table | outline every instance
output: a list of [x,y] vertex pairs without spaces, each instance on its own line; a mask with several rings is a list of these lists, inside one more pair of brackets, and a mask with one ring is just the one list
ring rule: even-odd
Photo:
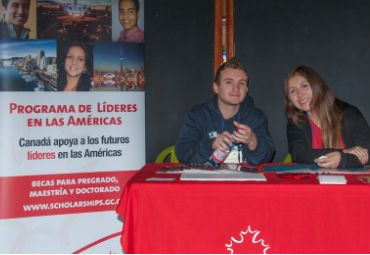
[[[318,182],[315,176],[298,179],[282,177],[275,173],[265,173],[267,182],[247,181],[179,181],[180,174],[164,174],[157,171],[168,164],[146,164],[126,185],[116,212],[124,218],[124,224],[121,241],[125,253],[285,253],[370,253],[370,192],[369,175],[346,175],[347,181],[345,185],[335,184],[325,185]],[[176,180],[148,181],[148,177],[170,177]]]

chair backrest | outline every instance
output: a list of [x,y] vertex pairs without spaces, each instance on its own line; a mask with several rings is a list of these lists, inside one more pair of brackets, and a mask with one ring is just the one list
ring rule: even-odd
[[293,162],[290,152],[285,158],[283,162],[286,163],[292,163]]
[[161,163],[165,162],[166,159],[169,155],[169,162],[174,163],[179,163],[179,161],[175,153],[175,147],[174,145],[165,149],[161,152],[158,155],[155,161],[155,163]]

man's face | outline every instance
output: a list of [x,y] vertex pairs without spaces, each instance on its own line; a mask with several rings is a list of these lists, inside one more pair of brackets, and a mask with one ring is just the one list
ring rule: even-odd
[[137,25],[137,20],[139,16],[139,12],[137,10],[133,1],[129,0],[124,0],[120,2],[119,11],[119,16],[120,22],[123,28],[127,31],[131,30],[133,28]]
[[15,26],[22,26],[22,28],[27,21],[29,16],[29,0],[9,0],[8,4],[6,7],[2,6],[2,11],[6,22]]
[[230,105],[237,105],[241,103],[244,99],[248,91],[247,82],[247,77],[246,73],[242,70],[238,69],[227,68],[221,71],[220,80],[219,84],[214,83],[213,86],[214,91],[218,96],[218,101],[223,104]]

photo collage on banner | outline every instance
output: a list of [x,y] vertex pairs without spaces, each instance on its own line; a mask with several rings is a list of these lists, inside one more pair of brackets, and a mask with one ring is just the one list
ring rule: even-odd
[[0,117],[1,121],[0,170],[0,253],[123,253],[119,241],[122,224],[115,211],[125,184],[145,163],[145,105],[144,34],[144,0],[1,0],[0,5]]
[[[145,91],[144,72],[144,37],[142,15],[125,13],[120,15],[118,0],[78,1],[36,1],[21,1],[15,1],[29,3],[24,9],[30,14],[23,16],[25,23],[22,27],[24,39],[18,36],[14,25],[4,17],[1,22],[2,31],[0,36],[1,58],[1,84],[0,91],[69,91],[66,87],[66,77],[69,59],[75,54],[79,54],[74,57],[83,57],[81,77],[84,82],[90,80],[90,84],[79,84],[77,91]],[[121,9],[121,13],[132,11],[128,6],[127,9]],[[140,14],[144,6],[139,0]],[[17,80],[3,81],[9,77]],[[127,5],[133,5],[131,1],[127,1]],[[34,12],[38,17],[30,15]],[[125,28],[130,30],[126,33]]]

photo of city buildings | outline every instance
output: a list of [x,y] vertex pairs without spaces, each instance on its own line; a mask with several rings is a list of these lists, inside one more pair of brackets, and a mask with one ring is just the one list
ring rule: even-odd
[[56,91],[57,87],[57,76],[56,53],[56,40],[20,40],[0,39],[0,91]]
[[111,41],[112,26],[111,25],[111,0],[37,0],[37,30],[38,38],[51,39],[69,39],[88,40]]
[[93,91],[141,91],[145,90],[144,67],[144,44],[138,43],[102,42],[95,42],[94,45],[93,64],[94,62],[93,87]]

